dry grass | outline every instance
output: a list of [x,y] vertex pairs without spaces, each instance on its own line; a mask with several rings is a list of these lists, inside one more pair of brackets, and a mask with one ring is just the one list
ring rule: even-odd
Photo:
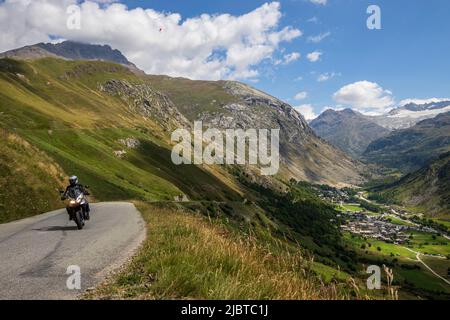
[[53,209],[61,207],[58,190],[64,187],[66,175],[59,165],[46,154],[35,147],[17,135],[2,129],[0,135],[0,223],[6,222],[37,214]]
[[351,285],[332,283],[327,285],[321,282],[311,269],[313,261],[301,255],[300,252],[293,254],[286,250],[279,250],[275,253],[259,245],[256,239],[238,237],[222,225],[211,221],[204,217],[185,213],[182,209],[176,209],[152,204],[137,204],[148,224],[148,237],[139,253],[125,270],[87,296],[90,299],[342,299],[349,298],[348,292],[352,291]]

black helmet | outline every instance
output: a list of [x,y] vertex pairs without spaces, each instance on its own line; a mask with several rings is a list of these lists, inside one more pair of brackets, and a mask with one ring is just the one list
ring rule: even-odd
[[76,176],[72,176],[69,178],[69,182],[71,186],[73,186],[77,184],[78,184],[78,177]]

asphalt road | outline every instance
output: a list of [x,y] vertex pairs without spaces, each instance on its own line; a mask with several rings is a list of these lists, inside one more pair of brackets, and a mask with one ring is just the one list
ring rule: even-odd
[[[77,230],[75,223],[68,220],[68,216],[65,210],[59,210],[14,222],[0,225],[0,299],[75,299],[87,289],[94,286],[103,280],[108,273],[123,264],[139,245],[145,237],[145,225],[139,213],[132,203],[105,203],[91,204],[91,218],[82,230]],[[71,270],[72,274],[66,274],[68,266],[79,266],[81,289],[69,289],[67,285],[68,277],[72,286],[77,286],[76,275],[76,268]]]

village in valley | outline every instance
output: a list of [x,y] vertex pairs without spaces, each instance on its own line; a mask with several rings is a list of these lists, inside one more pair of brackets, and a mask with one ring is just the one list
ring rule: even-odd
[[417,212],[396,204],[383,204],[375,200],[373,196],[365,191],[346,188],[341,189],[317,185],[313,187],[321,199],[333,205],[337,212],[335,220],[338,224],[341,231],[344,245],[347,249],[357,253],[366,264],[387,265],[395,275],[396,283],[403,287],[402,293],[407,295],[406,291],[411,290],[419,294],[424,294],[424,290],[429,290],[438,296],[450,294],[450,224],[448,220],[436,218]]
[[[319,187],[314,187],[320,198],[330,203],[334,204],[339,212],[337,216],[341,221],[341,229],[343,233],[348,233],[355,236],[382,241],[390,244],[406,246],[411,242],[414,234],[426,234],[431,235],[432,239],[441,238],[445,240],[450,240],[449,234],[442,229],[438,230],[421,222],[427,220],[422,218],[425,215],[416,213],[413,214],[398,206],[382,205],[367,199],[365,193],[361,191],[357,192],[352,190],[329,188],[325,190]],[[425,255],[443,258],[447,256],[439,253],[428,253]]]

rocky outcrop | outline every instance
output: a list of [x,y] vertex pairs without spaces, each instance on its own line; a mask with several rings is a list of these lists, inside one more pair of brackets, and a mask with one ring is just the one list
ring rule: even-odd
[[124,145],[128,148],[133,149],[135,149],[140,146],[140,141],[136,139],[132,138],[127,138],[123,139],[119,139],[118,141],[119,143]]
[[114,155],[119,158],[123,158],[126,154],[127,152],[124,150],[117,150],[113,151]]
[[[141,144],[140,141],[134,138],[125,138],[123,139],[118,139],[118,141],[116,141],[122,145],[123,145],[129,149],[134,149],[138,148]],[[125,150],[117,150],[113,151],[114,155],[119,158],[124,158],[127,153],[127,151]]]
[[124,80],[109,80],[99,86],[99,90],[113,96],[119,97],[125,104],[129,111],[142,116],[146,118],[150,118],[160,125],[164,130],[173,130],[179,128],[186,128],[190,127],[190,123],[178,110],[166,95],[152,89],[149,85],[141,83],[137,84],[132,84]]

